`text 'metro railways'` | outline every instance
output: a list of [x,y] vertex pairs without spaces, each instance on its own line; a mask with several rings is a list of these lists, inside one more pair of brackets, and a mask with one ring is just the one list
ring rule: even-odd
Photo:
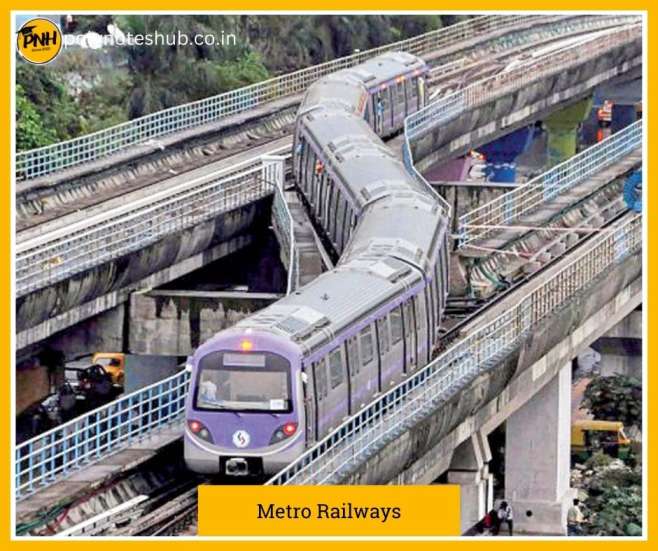
[[391,519],[401,519],[401,507],[377,506],[357,506],[347,502],[337,506],[318,502],[315,507],[287,505],[278,507],[274,503],[266,504],[257,503],[257,519],[280,519],[297,520],[301,519],[336,520],[368,519],[379,520],[384,523]]

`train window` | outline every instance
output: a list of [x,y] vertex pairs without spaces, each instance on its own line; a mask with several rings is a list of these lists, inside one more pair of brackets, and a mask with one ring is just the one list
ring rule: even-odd
[[390,314],[391,339],[393,344],[395,344],[402,340],[403,333],[402,328],[402,319],[400,307],[398,306],[391,311]]
[[318,396],[318,400],[321,400],[328,395],[328,389],[326,368],[324,358],[314,364],[314,372],[316,379],[316,384]]
[[364,366],[370,363],[373,359],[373,351],[374,347],[371,326],[367,326],[361,331],[360,336],[361,360],[361,365]]
[[333,389],[337,387],[342,383],[343,379],[343,371],[342,348],[339,348],[332,352],[329,358],[329,372],[331,387]]

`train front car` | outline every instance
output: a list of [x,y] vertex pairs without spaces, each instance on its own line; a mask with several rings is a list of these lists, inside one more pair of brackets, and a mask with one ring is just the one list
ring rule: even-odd
[[190,391],[187,398],[184,448],[186,465],[194,472],[235,476],[257,476],[274,474],[301,454],[305,445],[305,422],[299,348],[288,340],[270,332],[247,328],[234,328],[217,334],[197,350],[193,358]]

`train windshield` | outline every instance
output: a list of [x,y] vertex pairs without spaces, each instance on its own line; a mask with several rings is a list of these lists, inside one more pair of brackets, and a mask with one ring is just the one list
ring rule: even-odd
[[195,405],[196,409],[232,411],[265,411],[279,413],[291,411],[290,387],[290,372],[287,362],[282,362],[279,356],[275,361],[266,361],[265,355],[251,354],[225,354],[222,360],[218,354],[212,354],[201,360],[196,394]]

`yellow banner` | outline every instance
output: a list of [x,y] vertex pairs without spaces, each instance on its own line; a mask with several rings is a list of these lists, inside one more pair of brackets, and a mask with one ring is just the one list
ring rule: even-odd
[[207,536],[455,536],[460,534],[460,498],[459,485],[405,486],[214,486],[199,486],[198,509],[198,535]]

